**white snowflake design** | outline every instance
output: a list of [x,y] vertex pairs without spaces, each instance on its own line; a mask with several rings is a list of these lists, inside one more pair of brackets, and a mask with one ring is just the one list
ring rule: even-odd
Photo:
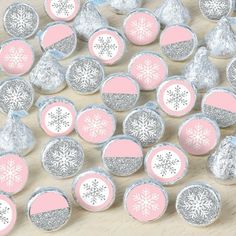
[[105,183],[105,182],[100,179],[96,178],[90,178],[82,184],[81,189],[81,196],[84,201],[90,205],[94,206],[98,206],[104,204],[106,201],[108,197],[109,191],[108,187]]
[[187,135],[186,139],[186,143],[190,146],[195,150],[199,150],[208,145],[209,145],[210,141],[209,139],[210,135],[210,131],[205,127],[199,123],[198,123],[194,125],[194,127],[187,129],[186,133]]
[[144,189],[141,193],[137,194],[134,194],[132,197],[134,202],[133,207],[133,208],[136,212],[140,212],[144,217],[148,217],[153,211],[157,211],[159,210],[159,206],[158,199],[159,201],[159,196],[157,193],[153,193],[148,190],[149,189]]
[[106,134],[106,130],[108,126],[108,122],[105,120],[97,113],[98,114],[95,114],[91,117],[87,117],[84,122],[85,122],[84,127],[83,126],[84,131],[88,132],[89,136],[94,137],[96,137],[101,136]]
[[188,89],[184,86],[177,84],[171,86],[164,92],[164,96],[163,98],[164,102],[168,108],[175,111],[179,111],[183,110],[189,105],[190,99],[190,93]]
[[9,224],[11,219],[10,217],[11,213],[11,209],[8,203],[2,200],[0,200],[0,230],[4,230]]
[[158,63],[154,63],[150,60],[149,59],[145,59],[143,63],[141,63],[136,66],[137,72],[137,80],[144,84],[145,85],[150,85],[155,80],[159,80],[160,78],[160,67]]
[[51,9],[54,14],[61,17],[68,17],[72,14],[73,14],[75,8],[75,4],[74,0],[52,0],[51,3]]
[[8,54],[5,55],[3,60],[6,62],[9,69],[22,69],[25,65],[28,60],[28,56],[25,53],[24,49],[19,47],[20,48],[12,47],[9,50]]
[[141,41],[148,39],[152,36],[153,32],[153,24],[143,17],[140,18],[136,20],[133,20],[131,23],[132,29],[130,29],[129,34]]
[[22,182],[22,178],[21,174],[22,170],[22,166],[17,164],[16,163],[13,159],[9,159],[7,162],[7,163],[0,165],[0,181],[1,183],[5,183],[10,190],[14,185]]

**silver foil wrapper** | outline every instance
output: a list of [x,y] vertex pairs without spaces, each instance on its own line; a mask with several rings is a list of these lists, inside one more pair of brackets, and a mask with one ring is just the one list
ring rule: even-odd
[[26,112],[22,111],[17,111],[19,112],[9,112],[7,121],[4,125],[0,130],[0,153],[11,152],[13,152],[23,156],[27,155],[34,147],[35,145],[35,138],[33,134],[32,130],[23,123],[20,120],[21,117],[25,116]]
[[99,28],[108,26],[108,23],[106,19],[101,15],[96,7],[93,3],[89,2],[85,2],[80,11],[75,19],[73,24],[79,38],[83,40],[88,41],[89,37]]
[[234,57],[229,63],[226,69],[226,76],[228,81],[232,88],[236,91],[236,57]]
[[66,85],[65,75],[66,73],[66,69],[51,55],[51,51],[46,51],[43,55],[37,64],[32,70],[30,74],[30,81],[31,83],[38,92],[45,94],[53,94],[58,92],[64,89]]
[[236,36],[231,26],[230,20],[226,17],[222,17],[218,22],[216,26],[211,31],[206,34],[205,39],[206,46],[210,53],[210,56],[218,58],[228,58],[233,57],[236,53]]
[[165,25],[184,24],[188,24],[191,18],[188,10],[183,4],[181,0],[165,0],[163,4],[155,10],[155,13],[158,19],[161,23],[161,24]]
[[230,185],[231,184],[236,184],[236,136],[227,136],[226,138],[222,140],[218,148],[213,154],[209,156],[208,161],[207,163],[209,172],[221,183]]
[[194,84],[198,91],[203,92],[204,92],[216,86],[220,83],[220,77],[219,72],[216,66],[209,60],[208,56],[208,52],[206,48],[204,47],[200,47],[196,53],[192,61],[191,61],[185,66],[183,74],[187,80],[191,81]]
[[110,0],[110,5],[113,11],[119,14],[126,14],[133,10],[142,6],[143,0]]

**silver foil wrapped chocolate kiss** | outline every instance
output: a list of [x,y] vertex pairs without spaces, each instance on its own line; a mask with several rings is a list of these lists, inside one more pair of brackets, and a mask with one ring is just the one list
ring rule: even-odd
[[119,14],[126,14],[131,11],[142,6],[142,4],[143,0],[110,0],[110,5],[113,11]]

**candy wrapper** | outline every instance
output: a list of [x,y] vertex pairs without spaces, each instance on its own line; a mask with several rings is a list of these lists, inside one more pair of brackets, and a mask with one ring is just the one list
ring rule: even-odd
[[119,14],[126,14],[131,11],[142,6],[142,2],[144,1],[140,0],[110,0],[110,5],[113,11]]

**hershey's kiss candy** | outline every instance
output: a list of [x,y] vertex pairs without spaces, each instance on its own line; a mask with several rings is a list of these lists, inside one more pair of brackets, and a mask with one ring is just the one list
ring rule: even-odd
[[219,193],[210,186],[206,184],[202,183],[195,183],[188,186],[181,190],[177,197],[176,202],[176,208],[177,212],[181,217],[184,220],[191,225],[196,226],[207,226],[215,222],[219,217],[221,209],[221,199]]
[[92,2],[86,1],[79,12],[79,13],[75,19],[73,25],[77,33],[78,37],[82,39],[83,40],[88,41],[91,35],[99,28],[108,26],[108,22],[107,21],[99,12],[96,7]]
[[226,69],[226,76],[228,81],[234,90],[236,91],[236,57],[232,59],[228,64],[228,65]]
[[199,0],[199,7],[201,12],[203,16],[210,20],[215,21],[220,20],[223,16],[227,16],[232,14],[235,8],[235,0]]
[[19,154],[23,156],[27,155],[34,147],[36,142],[32,130],[23,123],[20,120],[20,118],[25,116],[27,113],[23,111],[19,111],[15,112],[10,111],[8,114],[8,118],[6,123],[4,125],[0,130],[0,151],[1,153],[8,152],[14,152]]
[[222,88],[218,87],[220,88],[214,88],[208,91],[203,97],[201,106],[202,108],[202,112],[212,119],[216,121],[220,127],[224,128],[236,124],[236,93],[227,88]]
[[137,139],[141,143],[143,147],[147,147],[152,145],[159,141],[160,139],[163,135],[165,130],[165,126],[164,122],[162,118],[157,111],[157,106],[154,102],[150,102],[145,105],[141,107],[136,108],[127,115],[123,123],[123,133],[127,135],[129,135]]
[[187,80],[193,83],[199,92],[204,92],[208,90],[217,86],[220,82],[220,77],[219,72],[216,66],[209,60],[208,56],[208,52],[206,48],[204,47],[200,47],[196,53],[192,61],[191,61],[186,65],[184,69],[183,74]]
[[124,196],[124,207],[130,216],[136,220],[140,222],[148,222],[156,220],[162,217],[166,211],[168,204],[168,195],[166,191],[161,184],[157,181],[153,179],[145,178],[147,179],[142,179],[135,182],[126,188]]
[[49,141],[45,146],[42,152],[42,164],[45,170],[50,174],[58,178],[66,178],[71,177],[78,173],[78,171],[82,168],[84,161],[84,154],[82,146],[80,145],[78,141],[69,137],[60,137],[58,138],[54,138]]
[[92,94],[98,91],[104,78],[104,73],[105,75],[104,69],[100,62],[94,58],[90,57],[80,57],[76,59],[69,65],[69,66],[66,73],[66,81],[69,87],[73,88],[72,89],[80,94],[86,95],[87,94]]
[[35,66],[30,73],[30,81],[31,83],[38,92],[45,94],[51,94],[56,93],[64,89],[66,85],[65,77],[66,69],[51,55],[51,51],[46,51]]
[[211,174],[221,183],[226,184],[236,184],[236,136],[227,136],[226,138],[222,140],[216,151],[211,155],[209,156],[208,161],[208,169]]
[[222,17],[217,23],[217,25],[211,31],[206,34],[205,39],[206,46],[210,53],[210,56],[218,58],[228,58],[233,57],[236,53],[236,36],[231,26],[230,20],[226,17]]
[[110,0],[110,5],[113,11],[119,14],[126,14],[133,10],[142,6],[143,0]]
[[34,100],[34,90],[30,83],[22,78],[18,77],[19,78],[11,78],[4,80],[0,82],[0,111],[7,114],[11,111],[18,111],[22,110],[27,111],[32,107]]
[[184,24],[188,24],[190,20],[190,17],[188,9],[183,5],[182,0],[165,0],[163,4],[155,10],[155,13],[157,17],[161,24],[166,25]]
[[72,185],[72,194],[74,199],[76,203],[86,210],[92,212],[97,212],[104,211],[111,207],[115,200],[116,194],[116,186],[111,177],[106,172],[99,168],[93,168],[95,169],[90,169],[82,173],[75,178]]
[[12,200],[10,196],[7,193],[3,192],[0,191],[0,208],[1,212],[0,223],[0,235],[4,236],[5,235],[9,234],[13,229],[16,223],[17,216],[17,212],[16,205]]
[[49,232],[58,230],[66,224],[70,218],[71,214],[71,208],[69,200],[65,193],[59,189],[54,187],[49,187],[45,188],[40,188],[35,191],[31,196],[28,202],[27,209],[27,214],[29,219],[33,225],[42,230]]
[[125,111],[129,110],[135,106],[139,98],[140,93],[140,89],[138,83],[127,74],[123,73],[118,73],[116,74],[112,74],[107,77],[103,82],[101,89],[101,94],[104,104],[108,106],[110,108],[116,111]]

